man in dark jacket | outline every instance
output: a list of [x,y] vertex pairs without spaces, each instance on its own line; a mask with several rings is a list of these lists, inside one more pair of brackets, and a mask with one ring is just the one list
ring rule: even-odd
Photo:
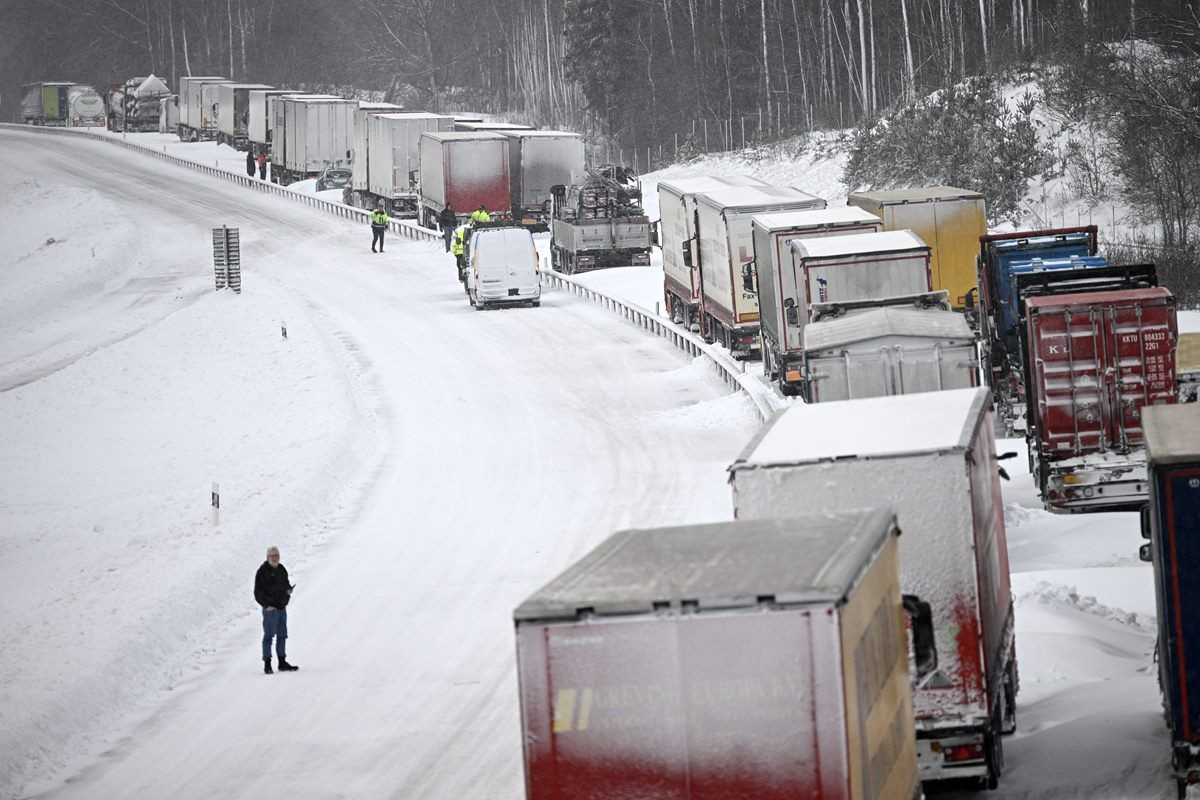
[[451,243],[454,232],[457,227],[457,217],[449,202],[440,213],[438,219],[444,239],[446,252],[451,252]]
[[256,164],[252,149],[247,151],[246,166],[248,176],[254,177]]
[[286,608],[294,587],[289,581],[287,570],[280,562],[279,550],[273,546],[267,549],[267,557],[256,573],[254,591],[255,600],[262,606],[264,636],[262,642],[264,669],[265,674],[272,674],[271,643],[275,639],[279,671],[294,671],[299,668],[288,663],[286,659],[287,617]]

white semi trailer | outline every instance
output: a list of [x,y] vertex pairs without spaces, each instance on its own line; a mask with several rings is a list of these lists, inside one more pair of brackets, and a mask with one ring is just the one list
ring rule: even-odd
[[720,343],[737,358],[749,359],[759,357],[759,313],[751,222],[754,216],[761,213],[823,209],[826,204],[823,199],[794,188],[770,186],[734,186],[695,194],[695,223],[699,246],[698,270],[700,281],[700,332],[707,340]]
[[701,300],[698,252],[695,231],[695,194],[727,186],[766,186],[765,182],[749,176],[730,175],[726,176],[701,176],[660,182],[657,187],[659,202],[659,241],[663,263],[665,308],[675,322],[700,331],[699,305]]
[[799,391],[804,355],[798,309],[798,279],[794,267],[790,242],[796,239],[851,235],[881,231],[882,220],[858,207],[847,206],[820,210],[790,211],[755,215],[752,220],[752,235],[760,315],[760,334],[764,373],[769,380],[777,380],[782,394],[795,395]]

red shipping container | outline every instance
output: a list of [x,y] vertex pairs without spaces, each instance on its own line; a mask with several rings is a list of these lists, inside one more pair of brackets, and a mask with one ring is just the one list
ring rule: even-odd
[[1031,466],[1046,505],[1050,510],[1085,511],[1138,506],[1147,500],[1144,441],[1141,418],[1143,406],[1173,403],[1176,399],[1175,355],[1177,336],[1175,300],[1169,290],[1160,287],[1028,298],[1027,302],[1027,387],[1030,415],[1029,439]]

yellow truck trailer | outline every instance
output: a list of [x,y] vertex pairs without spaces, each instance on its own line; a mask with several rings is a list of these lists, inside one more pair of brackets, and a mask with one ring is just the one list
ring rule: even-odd
[[1180,402],[1196,402],[1200,393],[1200,333],[1181,333],[1178,338],[1176,353],[1176,373],[1178,384]]
[[979,237],[987,233],[985,200],[981,192],[946,186],[934,186],[896,190],[855,192],[849,195],[847,204],[861,208],[883,219],[883,231],[912,229],[931,249],[931,269],[933,290],[948,290],[951,305],[957,309],[965,308],[967,293],[976,287],[976,259],[979,249]]

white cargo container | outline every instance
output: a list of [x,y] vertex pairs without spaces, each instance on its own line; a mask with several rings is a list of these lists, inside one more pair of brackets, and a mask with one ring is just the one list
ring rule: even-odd
[[568,186],[583,180],[585,159],[583,138],[581,134],[563,131],[522,131],[498,130],[509,139],[510,175],[513,215],[518,218],[545,221],[549,219],[552,199],[550,188],[556,185]]
[[420,170],[419,147],[421,135],[426,132],[450,131],[453,127],[453,117],[426,113],[389,113],[369,114],[361,131],[357,131],[352,183],[346,191],[346,203],[366,208],[382,201],[391,215],[406,218],[417,218],[420,206],[418,179]]
[[168,96],[160,99],[160,108],[158,129],[160,133],[178,133],[180,121],[179,116],[179,98],[177,94],[172,94]]
[[189,141],[207,140],[215,138],[217,131],[215,108],[219,101],[219,84],[231,82],[220,76],[185,76],[180,78],[179,89],[179,135],[182,140]]
[[748,175],[686,177],[660,182],[657,187],[659,202],[659,241],[663,263],[665,308],[675,322],[699,331],[700,278],[698,272],[698,249],[695,238],[695,197],[697,193],[729,186],[767,186],[765,182]]
[[792,404],[766,424],[729,469],[735,517],[741,521],[887,506],[896,512],[900,530],[901,591],[919,595],[932,609],[939,665],[913,688],[918,755],[922,780],[969,778],[994,787],[1003,764],[1000,734],[1015,729],[1016,666],[1013,615],[1003,510],[993,432],[995,423],[987,388],[968,389],[817,404]]
[[930,292],[929,249],[922,240],[910,231],[893,231],[807,239],[793,239],[789,244],[796,284],[795,321],[788,317],[789,331],[795,329],[803,341],[803,329],[812,320],[814,304],[843,303],[913,296]]
[[279,94],[268,93],[265,97],[267,108],[267,123],[266,138],[269,154],[273,161],[282,162],[287,143],[283,135],[286,123],[283,100],[287,98],[296,98],[338,100],[343,99],[335,95],[317,94],[309,94],[301,92],[286,92]]
[[750,358],[759,356],[759,314],[751,221],[754,215],[772,211],[824,210],[826,204],[823,199],[794,188],[770,186],[741,186],[715,189],[695,194],[695,225],[699,244],[700,310],[700,331],[706,340],[719,342],[738,358]]
[[285,96],[274,98],[277,110],[282,111],[282,130],[275,128],[275,146],[282,144],[282,153],[277,150],[273,153],[271,179],[284,185],[317,176],[324,167],[349,166],[352,148],[352,117],[357,105],[356,100]]
[[[976,387],[978,383],[978,362],[974,336],[963,315],[951,310],[945,291],[918,297],[914,303],[881,307],[874,305],[867,310],[813,323],[805,328],[805,373],[808,379],[808,398],[810,403]],[[939,298],[937,303],[928,303],[930,297]]]
[[880,231],[882,223],[879,218],[857,207],[840,207],[818,210],[778,212],[755,215],[752,220],[752,234],[760,316],[760,333],[764,372],[769,380],[778,380],[781,391],[787,396],[798,393],[804,355],[800,327],[796,325],[798,294],[790,243],[792,239],[850,235]]
[[419,150],[421,199],[421,222],[426,227],[438,229],[437,218],[442,209],[450,204],[461,222],[469,218],[470,213],[481,206],[494,218],[511,216],[511,190],[509,176],[509,138],[493,132],[426,132],[420,136]]
[[216,111],[218,133],[217,138],[219,143],[227,144],[239,150],[245,150],[248,146],[250,99],[249,93],[253,90],[270,90],[275,87],[258,83],[223,83],[218,86],[218,101]]
[[247,132],[248,146],[253,154],[264,153],[270,155],[270,139],[271,123],[269,101],[271,97],[301,94],[295,90],[285,89],[251,89],[248,93],[248,111]]
[[[349,204],[362,206],[366,198],[357,203],[351,201],[358,199],[357,192],[365,193],[368,188],[368,166],[370,156],[368,146],[370,134],[367,124],[368,119],[371,115],[402,112],[403,108],[397,104],[359,101],[358,106],[353,115],[352,124],[351,180],[343,190],[344,200]],[[367,207],[373,207],[375,203],[370,203]]]

